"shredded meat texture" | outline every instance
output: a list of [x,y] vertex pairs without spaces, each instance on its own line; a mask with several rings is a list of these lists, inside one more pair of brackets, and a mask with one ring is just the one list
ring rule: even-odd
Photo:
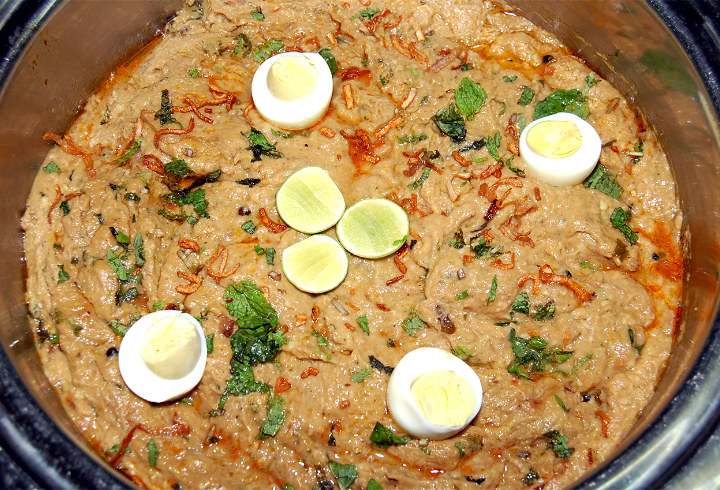
[[[350,464],[357,474],[350,488],[369,488],[373,478],[382,488],[569,488],[612,456],[648,402],[669,356],[683,293],[682,218],[669,166],[653,131],[609,82],[596,83],[579,104],[589,104],[589,121],[603,138],[602,165],[623,190],[618,199],[580,184],[553,186],[534,175],[518,150],[520,129],[555,91],[581,90],[591,70],[568,48],[503,5],[487,0],[428,1],[292,2],[205,0],[185,3],[158,40],[111,77],[85,104],[70,127],[44,136],[50,151],[37,174],[22,221],[27,269],[27,305],[39,359],[67,414],[103,457],[133,484],[145,488],[330,488],[351,479]],[[456,435],[427,443],[416,437],[386,448],[376,443],[381,426],[403,440],[408,434],[388,403],[389,374],[400,369],[405,355],[427,345],[439,348],[478,376],[484,392],[480,412]],[[117,352],[125,331],[147,313],[180,310],[198,319],[206,361],[199,383],[174,399],[155,404],[138,397],[119,372]],[[285,128],[263,118],[262,101],[252,99],[251,81],[263,58],[280,51],[321,52],[334,72],[329,109],[309,128]],[[277,192],[293,173],[310,166],[324,169],[342,194],[343,204],[310,183],[298,194],[299,212],[335,217],[361,200],[385,198],[403,209],[384,217],[347,215],[320,233],[338,241],[340,253],[310,253],[294,265],[286,251],[310,236],[291,227],[293,216],[277,203]],[[368,259],[341,250],[356,239],[397,251]],[[610,220],[615,208],[633,209],[627,224],[641,239],[631,245]],[[297,279],[303,276],[311,282],[331,276],[337,286],[318,293]],[[537,92],[528,105],[518,103],[524,86]],[[445,367],[424,361],[413,374]],[[644,148],[642,159],[631,159],[636,143]]]

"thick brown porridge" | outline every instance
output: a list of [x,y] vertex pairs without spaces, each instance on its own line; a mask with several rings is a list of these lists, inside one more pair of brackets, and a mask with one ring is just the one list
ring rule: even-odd
[[[180,11],[157,42],[118,71],[90,98],[67,135],[45,135],[54,143],[35,181],[23,222],[28,270],[28,303],[40,355],[47,375],[74,422],[108,462],[143,487],[189,488],[392,488],[563,487],[601,463],[624,437],[652,395],[673,344],[682,286],[681,217],[674,183],[661,146],[626,100],[550,35],[495,3],[440,0],[380,2],[253,2],[211,0]],[[398,203],[409,213],[410,233],[404,246],[390,257],[374,260],[351,257],[348,276],[336,290],[318,296],[300,292],[284,278],[280,261],[282,251],[303,235],[283,225],[275,209],[275,193],[290,174],[308,165],[326,168],[349,204],[370,197],[385,197]],[[481,411],[469,427],[447,440],[406,439],[386,408],[388,373],[406,353],[422,345],[450,350],[477,371],[485,391]],[[122,382],[116,356],[124,331],[143,314],[166,308],[183,310],[200,319],[211,350],[201,383],[181,400],[153,405],[135,396]],[[331,107],[323,119],[308,130],[287,132],[263,120],[253,108],[249,83],[261,60],[278,51],[321,51],[337,63]],[[552,110],[553,102],[584,114],[604,143],[599,166],[584,184],[554,187],[530,176],[517,152],[518,135],[540,112]],[[247,323],[229,307],[227,288],[247,281],[257,286],[278,316],[261,323],[255,346],[264,352],[250,354],[238,333]],[[464,77],[481,86],[486,96],[468,113],[450,113]],[[395,434],[378,443],[371,435],[378,422]]]

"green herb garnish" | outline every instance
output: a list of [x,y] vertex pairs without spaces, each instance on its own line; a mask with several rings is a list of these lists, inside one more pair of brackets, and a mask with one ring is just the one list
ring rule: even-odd
[[326,62],[333,77],[337,72],[338,68],[336,59],[329,48],[323,48],[318,51],[318,53]]
[[468,120],[473,120],[476,115],[487,100],[487,95],[484,89],[478,84],[465,76],[461,81],[459,86],[455,93],[455,102],[460,113],[466,116]]
[[610,173],[608,169],[601,164],[598,164],[587,178],[586,178],[582,185],[586,188],[595,189],[615,199],[619,199],[623,191],[612,174]]
[[416,335],[415,331],[424,329],[425,325],[423,321],[417,316],[412,316],[407,318],[402,322],[401,326],[409,336],[413,337],[417,336]]
[[573,352],[557,349],[546,350],[547,346],[547,341],[541,337],[535,336],[528,339],[521,337],[517,337],[513,327],[508,336],[515,359],[508,365],[507,369],[509,373],[523,379],[531,379],[531,374],[539,372],[544,372],[546,369],[546,364],[560,364],[566,361],[572,356]]
[[252,126],[249,134],[243,134],[249,141],[250,145],[247,149],[251,150],[253,154],[252,162],[261,160],[261,156],[265,155],[273,159],[282,158],[284,155],[276,149],[275,145],[269,143],[269,142],[263,134]]
[[43,171],[46,173],[60,173],[61,169],[58,167],[54,161],[50,161],[44,168],[43,166]]
[[253,235],[256,230],[256,226],[253,222],[252,220],[247,221],[241,225],[241,227],[246,233]]
[[148,451],[148,459],[150,467],[157,467],[157,460],[159,455],[159,451],[154,440],[150,440],[147,445]]
[[371,434],[370,439],[374,446],[381,448],[386,448],[392,445],[401,445],[405,444],[410,440],[410,436],[399,436],[389,429],[377,421]]
[[638,236],[630,227],[627,223],[631,218],[631,212],[618,207],[611,213],[610,221],[613,227],[617,228],[631,245],[635,244],[638,240]]
[[232,57],[240,54],[244,57],[246,57],[251,53],[252,49],[252,44],[248,37],[244,33],[240,33],[238,37],[238,41],[232,53]]
[[368,335],[370,334],[370,329],[366,314],[362,316],[358,317],[356,321],[363,331]]
[[362,368],[357,371],[351,375],[351,379],[352,381],[357,383],[361,383],[368,377],[372,374],[372,369],[364,368]]
[[574,448],[568,446],[568,438],[557,430],[551,430],[543,435],[551,440],[548,444],[548,448],[552,448],[553,451],[558,458],[565,460],[569,459],[574,452]]
[[284,51],[284,41],[277,39],[269,39],[264,43],[256,46],[254,50],[253,57],[254,61],[261,63],[270,58],[274,54]]
[[356,479],[358,475],[356,468],[353,464],[341,464],[333,461],[329,461],[329,465],[334,476],[341,490],[347,490]]
[[567,90],[561,89],[554,92],[542,101],[537,103],[532,117],[536,120],[560,112],[568,112],[576,115],[584,119],[589,115],[589,107],[584,96],[581,91],[575,89]]
[[525,106],[531,103],[535,95],[535,91],[529,87],[525,86],[521,95],[517,103],[520,105]]
[[155,118],[160,120],[161,125],[165,125],[174,122],[180,124],[172,115],[172,110],[173,106],[169,98],[169,91],[166,89],[161,91],[161,101],[160,108],[155,114]]
[[496,297],[498,283],[497,280],[497,276],[494,276],[493,280],[492,280],[487,301],[488,306],[492,301],[494,301]]
[[549,300],[544,306],[539,304],[535,306],[536,312],[529,314],[531,318],[537,321],[544,321],[553,318],[556,310],[556,306],[553,300]]
[[433,120],[441,133],[447,135],[453,142],[458,143],[463,141],[467,133],[465,126],[465,122],[462,116],[462,113],[458,111],[455,104],[451,103],[448,107],[441,109],[433,116]]
[[173,175],[179,178],[183,178],[186,176],[194,173],[184,160],[175,158],[173,156],[172,161],[162,166],[165,172]]
[[268,398],[267,405],[267,418],[261,422],[261,428],[256,438],[259,439],[263,439],[274,436],[277,434],[285,420],[285,401],[280,395],[273,395]]

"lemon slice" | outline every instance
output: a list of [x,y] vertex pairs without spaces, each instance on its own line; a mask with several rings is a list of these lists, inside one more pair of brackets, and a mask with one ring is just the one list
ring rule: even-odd
[[347,210],[338,223],[336,229],[339,241],[347,251],[360,257],[367,258],[379,258],[389,255],[401,247],[408,235],[409,225],[407,214],[402,208],[393,202],[386,199],[369,199],[360,201],[349,208]]
[[337,223],[345,209],[345,201],[340,191],[329,175],[327,171],[318,167],[306,167],[291,175],[280,188],[276,195],[277,208],[281,217],[290,227],[307,234],[314,234],[325,230]]
[[342,282],[348,272],[348,256],[337,241],[325,235],[315,235],[294,244],[284,250],[282,256],[282,267],[287,279],[300,290],[312,293],[322,293],[332,290]]

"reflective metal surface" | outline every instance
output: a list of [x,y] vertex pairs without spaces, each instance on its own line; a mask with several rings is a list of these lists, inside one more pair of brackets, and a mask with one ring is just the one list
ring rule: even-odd
[[[720,145],[716,107],[720,99],[717,74],[696,43],[697,32],[676,19],[674,8],[695,6],[693,0],[677,4],[656,0],[605,0],[510,0],[524,15],[553,33],[634,101],[657,131],[673,166],[686,218],[689,257],[683,316],[673,354],[654,398],[614,460],[581,484],[589,488],[647,488],[665,480],[712,430],[720,409],[720,329],[716,324],[720,270]],[[41,486],[70,488],[87,486],[108,488],[124,486],[71,425],[41,370],[25,314],[19,220],[33,178],[48,147],[40,138],[44,131],[61,131],[68,126],[86,96],[119,62],[153,36],[181,2],[168,0],[60,0],[40,2],[0,1],[0,36],[3,58],[0,64],[0,167],[5,171],[0,179],[0,219],[6,228],[0,236],[0,268],[3,286],[0,292],[0,339],[5,350],[0,351],[0,444]]]

